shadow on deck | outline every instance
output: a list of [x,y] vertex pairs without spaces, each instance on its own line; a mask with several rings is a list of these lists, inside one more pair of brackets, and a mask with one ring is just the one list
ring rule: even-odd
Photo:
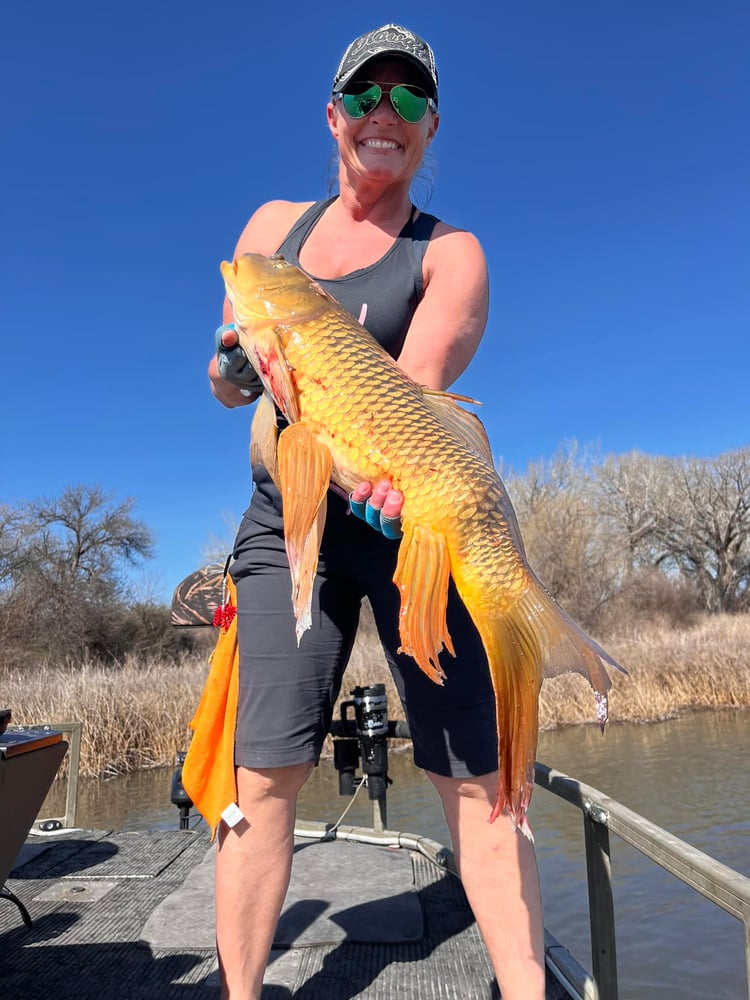
[[[52,838],[30,838],[7,884],[29,909],[34,925],[27,929],[13,903],[0,899],[0,980],[5,995],[30,1000],[80,1000],[88,997],[187,1000],[220,996],[214,946],[213,901],[213,856],[204,827],[193,831],[158,831],[150,833],[67,832]],[[428,997],[432,1000],[491,1000],[499,996],[487,955],[458,879],[415,851],[339,841],[304,841],[296,846],[293,879],[277,932],[277,944],[267,970],[264,1000],[355,1000]],[[567,996],[556,983],[549,983],[548,1000],[563,1000]]]

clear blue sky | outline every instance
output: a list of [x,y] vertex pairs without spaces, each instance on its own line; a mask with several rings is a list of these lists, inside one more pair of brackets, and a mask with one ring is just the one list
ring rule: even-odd
[[480,399],[495,454],[517,472],[574,438],[607,454],[639,449],[652,454],[710,456],[747,444],[750,353],[750,4],[745,0],[635,0],[623,5],[584,0],[446,5],[413,0],[365,9],[332,2],[271,4],[134,1],[124,5],[42,2],[6,5],[0,19],[0,224],[2,261],[0,407],[0,502],[60,493],[68,484],[100,484],[120,498],[129,496],[157,539],[157,553],[144,576],[165,601],[178,581],[199,564],[210,535],[225,535],[224,514],[238,518],[249,500],[248,436],[251,410],[226,411],[211,398],[205,373],[224,294],[218,269],[255,206],[273,197],[304,201],[324,196],[331,146],[323,114],[335,65],[352,37],[388,21],[402,22],[428,39],[436,51],[441,83],[441,126],[435,145],[435,185],[428,209],[477,235],[485,247],[491,274],[491,316],[482,348],[457,388]]

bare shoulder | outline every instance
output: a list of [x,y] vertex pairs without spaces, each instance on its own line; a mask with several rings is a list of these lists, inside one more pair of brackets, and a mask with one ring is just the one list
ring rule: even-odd
[[459,262],[463,262],[470,267],[486,268],[484,252],[478,238],[471,232],[451,225],[442,221],[438,221],[433,231],[425,257],[425,264],[428,270],[433,267],[442,267]]
[[294,202],[275,200],[261,205],[252,216],[241,233],[235,249],[235,256],[245,253],[260,253],[268,256],[275,253],[289,231],[313,202]]
[[423,264],[425,287],[443,285],[447,283],[452,287],[460,284],[470,296],[486,290],[488,279],[486,258],[480,242],[473,233],[440,221],[436,225],[426,251]]
[[447,389],[466,368],[478,347],[486,325],[489,302],[488,272],[484,254],[478,239],[471,233],[440,221],[435,227],[423,260],[424,294],[414,313],[398,363],[416,382],[437,389]]

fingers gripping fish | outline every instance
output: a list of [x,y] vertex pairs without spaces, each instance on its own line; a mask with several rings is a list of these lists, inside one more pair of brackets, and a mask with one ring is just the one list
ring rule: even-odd
[[[604,726],[610,682],[604,664],[623,669],[563,612],[529,568],[512,505],[492,462],[489,444],[480,420],[457,404],[458,397],[425,389],[409,378],[356,320],[298,268],[278,257],[249,254],[220,265],[240,342],[266,388],[253,421],[252,459],[267,466],[282,494],[285,537],[292,578],[292,598],[299,640],[311,622],[312,588],[324,522],[329,481],[348,494],[359,482],[387,479],[404,495],[401,542],[394,580],[401,596],[400,635],[402,649],[438,684],[446,678],[438,657],[442,649],[454,653],[445,618],[450,576],[482,639],[495,692],[498,736],[498,787],[490,821],[507,809],[515,825],[530,835],[525,813],[531,798],[538,729],[538,694],[543,677],[574,670],[587,678],[596,692],[598,720]],[[291,424],[277,436],[274,403]]]

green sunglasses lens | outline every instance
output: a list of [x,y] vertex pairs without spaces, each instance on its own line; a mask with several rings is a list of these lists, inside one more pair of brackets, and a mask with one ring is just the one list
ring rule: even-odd
[[357,119],[362,118],[373,111],[379,102],[382,95],[382,90],[378,85],[374,84],[365,87],[357,92],[347,92],[342,95],[342,102],[345,110],[350,117]]
[[420,89],[404,85],[399,85],[392,88],[390,94],[391,103],[401,118],[408,123],[415,123],[420,121],[425,115],[428,105],[428,98]]
[[[392,87],[388,95],[394,109],[401,118],[408,123],[416,123],[422,120],[429,104],[428,96],[419,88],[406,85],[397,85]],[[355,119],[360,119],[371,113],[377,106],[383,94],[382,88],[378,84],[354,83],[342,96],[343,107],[348,115]]]

